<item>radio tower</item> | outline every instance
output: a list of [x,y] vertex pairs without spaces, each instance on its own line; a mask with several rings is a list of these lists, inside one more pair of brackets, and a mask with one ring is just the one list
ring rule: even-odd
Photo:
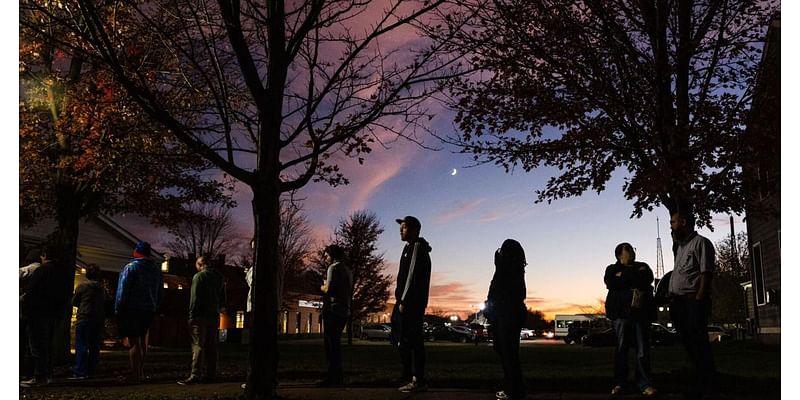
[[655,277],[656,280],[660,280],[663,276],[665,272],[664,269],[664,265],[660,232],[659,220],[657,216],[657,255]]

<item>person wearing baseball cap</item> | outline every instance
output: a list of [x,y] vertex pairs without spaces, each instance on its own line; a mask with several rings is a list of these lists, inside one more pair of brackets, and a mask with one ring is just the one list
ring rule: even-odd
[[401,380],[408,383],[397,389],[406,393],[423,391],[427,390],[424,372],[425,364],[425,353],[423,335],[423,318],[428,301],[431,271],[430,246],[426,240],[420,236],[421,224],[419,220],[411,215],[395,221],[400,225],[400,237],[406,244],[403,250],[399,266],[397,286],[395,292],[395,305],[392,315],[392,341],[398,345],[403,368]]

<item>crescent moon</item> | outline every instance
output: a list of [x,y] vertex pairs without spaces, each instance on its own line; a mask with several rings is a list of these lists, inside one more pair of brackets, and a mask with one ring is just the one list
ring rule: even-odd
[[451,176],[455,176],[457,173],[457,169],[455,168],[453,168],[451,175]]

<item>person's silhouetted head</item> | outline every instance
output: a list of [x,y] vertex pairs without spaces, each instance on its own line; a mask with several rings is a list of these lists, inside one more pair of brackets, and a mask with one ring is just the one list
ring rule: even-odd
[[136,245],[134,251],[134,258],[145,258],[151,256],[151,246],[148,242],[144,241],[139,241]]
[[409,243],[418,238],[421,230],[421,225],[420,221],[416,218],[412,216],[407,216],[401,219],[396,219],[396,221],[400,226],[400,232],[401,240]]
[[324,253],[329,258],[328,263],[331,263],[337,261],[342,261],[344,254],[344,250],[340,246],[335,244],[331,244],[325,248]]
[[683,211],[677,211],[671,214],[670,226],[673,239],[680,241],[684,240],[687,237],[694,231],[694,217]]
[[86,266],[86,272],[85,276],[87,280],[97,281],[100,277],[100,271],[99,267],[95,264],[90,264]]
[[506,239],[501,246],[495,253],[495,265],[499,268],[523,268],[527,265],[524,250],[518,241],[511,239]]
[[624,265],[630,265],[635,259],[636,254],[635,250],[631,244],[626,242],[624,242],[617,245],[615,249],[615,256],[618,262]]

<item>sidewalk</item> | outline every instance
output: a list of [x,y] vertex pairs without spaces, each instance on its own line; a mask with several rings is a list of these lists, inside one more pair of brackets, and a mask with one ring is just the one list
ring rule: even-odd
[[[196,399],[200,398],[219,399],[233,399],[242,398],[243,392],[240,382],[229,382],[183,386],[172,383],[154,383],[124,386],[95,381],[90,383],[83,381],[90,384],[80,385],[58,382],[46,387],[25,389],[20,388],[20,398],[31,399],[70,399],[77,398],[104,399],[149,398],[170,399]],[[486,390],[447,388],[431,388],[427,391],[416,393],[401,393],[396,388],[354,387],[321,388],[304,383],[296,384],[280,384],[277,393],[283,398],[289,400],[476,400],[495,400],[494,393]],[[527,396],[527,400],[588,400],[613,398],[608,394],[572,392],[568,393],[538,393],[534,391]],[[760,396],[724,394],[718,399],[743,400],[754,400],[764,398]],[[662,400],[681,400],[685,398],[679,393],[661,393],[656,397]],[[616,396],[612,399],[644,399],[645,397],[635,394]]]

